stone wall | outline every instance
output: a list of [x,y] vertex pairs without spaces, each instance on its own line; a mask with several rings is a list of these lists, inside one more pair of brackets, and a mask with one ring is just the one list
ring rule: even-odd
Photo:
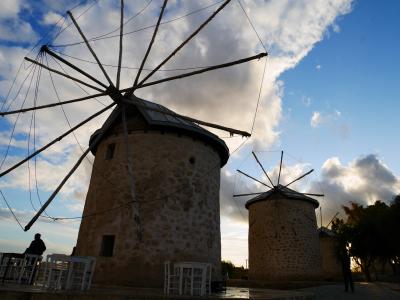
[[249,279],[254,280],[309,280],[318,278],[321,270],[321,261],[314,204],[303,200],[283,198],[280,194],[274,194],[268,200],[255,202],[249,206]]
[[331,280],[337,280],[342,278],[342,270],[340,262],[337,257],[335,253],[335,237],[331,236],[320,236],[320,244],[322,264],[322,279],[330,281]]
[[[138,241],[133,214],[130,194],[124,140],[121,135],[109,135],[98,147],[84,210],[84,215],[100,213],[83,219],[80,228],[77,245],[77,254],[95,256],[97,260],[93,283],[150,287],[161,287],[163,283],[163,263],[168,260],[173,261],[192,261],[209,262],[213,264],[213,278],[219,280],[221,254],[219,193],[221,160],[219,154],[212,148],[203,142],[184,135],[154,131],[130,132],[128,140],[131,147],[137,199],[140,205],[140,216],[143,228],[143,241]],[[99,257],[102,235],[115,235],[114,255],[110,257]],[[110,143],[116,144],[113,159],[105,160],[107,148]]]

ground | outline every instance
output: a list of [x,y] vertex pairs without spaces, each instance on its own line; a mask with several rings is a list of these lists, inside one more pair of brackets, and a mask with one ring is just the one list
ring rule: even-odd
[[344,291],[344,285],[327,285],[303,289],[301,290],[315,294],[317,300],[345,300],[349,299],[354,300],[371,300],[375,299],[394,300],[400,300],[400,284],[369,283],[365,283],[361,282],[355,284],[355,292],[353,293]]
[[263,300],[279,299],[284,300],[345,300],[349,299],[354,300],[372,300],[376,299],[391,300],[400,300],[400,284],[376,283],[356,283],[355,288],[355,293],[345,293],[343,284],[333,284],[295,290],[279,290],[256,288],[235,288],[229,287],[226,294],[215,294],[208,297],[172,296],[165,296],[162,290],[148,289],[126,288],[117,287],[111,288],[94,288],[88,292],[78,292],[50,291],[42,290],[37,287],[25,287],[14,285],[4,285],[0,284],[0,299],[5,300],[49,300],[53,299],[66,300],[138,300],[169,300],[173,299],[186,300],[197,299],[220,300],[240,300],[244,299]]

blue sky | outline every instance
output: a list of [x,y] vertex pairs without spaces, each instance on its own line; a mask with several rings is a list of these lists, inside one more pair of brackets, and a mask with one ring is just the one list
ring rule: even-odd
[[[397,137],[399,102],[400,67],[399,52],[400,21],[396,14],[400,8],[399,1],[352,1],[348,0],[312,1],[242,1],[270,54],[253,136],[241,150],[233,156],[221,173],[222,256],[238,264],[244,264],[247,254],[247,216],[243,205],[246,199],[232,199],[233,192],[249,191],[260,188],[236,175],[235,171],[238,166],[258,178],[262,176],[251,156],[251,150],[255,150],[268,170],[273,173],[278,161],[281,149],[285,151],[286,182],[314,167],[315,173],[295,188],[326,193],[321,203],[325,215],[329,217],[350,201],[368,204],[378,199],[389,201],[392,195],[400,192],[398,154],[399,142]],[[184,114],[243,130],[250,130],[259,90],[264,61],[247,64],[237,68],[145,90],[139,96],[154,100]],[[75,4],[71,1],[5,1],[0,4],[0,98],[4,99],[22,58],[30,47],[51,28],[63,13]],[[209,25],[196,42],[192,42],[168,67],[192,66],[232,60],[257,53],[262,47],[236,2],[231,5]],[[75,243],[79,222],[38,222],[32,232],[23,233],[12,218],[0,198],[0,250],[23,251],[36,231],[44,232],[50,251],[68,253]],[[38,158],[40,194],[43,200],[48,196],[81,152],[73,139],[66,139],[50,152]],[[87,163],[82,166],[77,174],[49,209],[49,213],[60,216],[80,216],[90,175],[91,166]],[[148,63],[153,65],[216,7],[216,5],[196,15],[162,27]],[[0,179],[0,186],[18,216],[25,222],[32,216],[27,185],[27,166],[5,179]],[[118,8],[112,0],[103,0],[79,20],[89,37],[112,30],[119,24],[115,14]],[[66,129],[64,117],[57,109],[38,115],[38,146]],[[138,65],[151,31],[126,37],[126,66]],[[11,159],[21,158],[25,152],[30,118],[20,119],[16,128],[17,140],[25,142],[12,147],[10,153]],[[204,0],[197,2],[174,2],[167,13],[166,19],[178,16],[216,2]],[[98,102],[65,108],[73,124],[88,116],[88,112],[102,108]],[[159,7],[156,0],[135,22],[131,22],[126,29],[131,30],[153,23]],[[114,39],[93,43],[105,63],[115,63],[113,48]],[[12,119],[1,119],[0,124],[0,154],[4,155],[10,132]],[[56,83],[65,99],[83,96],[77,88],[57,79]],[[45,102],[54,101],[54,94],[48,80],[48,75],[44,74],[39,98]],[[85,146],[92,131],[101,125],[101,120],[76,133],[78,140]],[[60,49],[67,54],[84,59],[92,59],[83,46]],[[58,39],[59,43],[75,41],[79,39],[71,25]],[[141,1],[138,6],[128,6],[126,15],[131,16],[145,6],[147,1]],[[239,145],[241,138],[225,139],[231,151]],[[129,84],[133,73],[126,69],[123,73],[123,84]],[[73,11],[77,16],[89,6],[85,5]],[[33,190],[33,199],[35,206],[39,205]],[[95,72],[92,65],[86,64],[87,69]],[[98,26],[97,19],[103,19],[102,26]],[[227,134],[218,132],[221,137]]]
[[[295,68],[284,73],[280,78],[285,84],[284,108],[285,114],[290,115],[282,124],[282,145],[310,161],[315,166],[321,165],[327,157],[338,156],[345,164],[361,154],[377,153],[394,172],[399,173],[398,155],[399,141],[396,137],[399,124],[398,116],[400,92],[399,87],[400,79],[398,73],[400,66],[398,55],[400,48],[400,22],[396,16],[400,3],[393,1],[359,1],[354,4],[353,12],[337,21],[341,32],[330,34],[311,51]],[[341,111],[341,116],[337,123],[310,130],[309,120],[313,111],[323,111],[331,114],[334,110]],[[348,131],[346,135],[340,134],[340,128],[334,126],[346,126]],[[303,104],[302,97],[312,99],[308,107]]]

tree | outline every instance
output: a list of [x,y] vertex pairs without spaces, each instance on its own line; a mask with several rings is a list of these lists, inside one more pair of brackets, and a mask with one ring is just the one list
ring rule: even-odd
[[394,197],[390,207],[389,225],[388,229],[390,233],[392,242],[391,243],[391,248],[389,261],[393,269],[394,276],[399,272],[400,262],[400,239],[398,238],[399,234],[398,231],[400,227],[400,193],[398,195]]
[[221,272],[223,277],[227,276],[228,278],[232,278],[232,277],[234,273],[235,265],[230,261],[221,261]]
[[[351,245],[350,250],[350,254],[354,260],[360,267],[365,276],[367,281],[371,281],[370,267],[377,261],[381,261],[386,262],[391,259],[396,255],[397,247],[394,242],[395,232],[394,222],[398,222],[394,216],[393,209],[381,201],[376,201],[375,204],[366,207],[352,202],[349,206],[342,206],[347,217],[347,221],[339,220],[335,220],[332,227],[338,238],[338,249],[337,253],[340,259],[340,250],[342,252],[347,243]],[[396,201],[400,205],[400,201]]]

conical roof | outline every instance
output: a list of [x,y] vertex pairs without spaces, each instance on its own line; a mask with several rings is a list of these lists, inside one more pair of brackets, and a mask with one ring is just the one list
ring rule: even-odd
[[[224,141],[214,134],[209,131],[190,121],[181,118],[176,114],[164,106],[137,97],[133,95],[130,99],[133,102],[127,102],[126,107],[127,123],[133,118],[137,118],[134,125],[129,127],[129,131],[137,131],[142,130],[146,131],[151,130],[159,130],[165,132],[172,132],[192,137],[201,140],[210,145],[217,151],[221,159],[221,166],[225,165],[229,157],[229,150]],[[92,145],[97,135],[107,130],[103,138],[117,126],[122,123],[122,111],[119,105],[112,112],[101,128],[95,131],[91,137],[89,143],[92,147],[92,153],[95,154],[97,149],[97,145]]]
[[286,198],[297,200],[306,201],[312,203],[315,207],[316,209],[319,205],[319,202],[316,200],[306,195],[279,184],[280,185],[278,185],[272,189],[253,198],[246,202],[245,207],[248,209],[250,205],[256,202],[265,201],[269,199],[274,195],[280,195]]

